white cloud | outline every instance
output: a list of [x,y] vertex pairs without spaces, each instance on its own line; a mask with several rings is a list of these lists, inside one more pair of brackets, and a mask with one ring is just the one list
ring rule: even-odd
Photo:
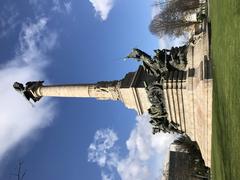
[[187,35],[178,37],[179,38],[172,37],[165,35],[159,39],[159,48],[162,49],[169,49],[173,46],[181,46],[186,44],[189,38]]
[[10,32],[14,30],[14,29],[19,23],[19,19],[18,21],[19,14],[14,6],[6,5],[4,6],[3,6],[1,11],[0,14],[0,38],[6,37]]
[[95,9],[96,13],[100,16],[102,20],[106,20],[108,17],[108,15],[111,9],[113,8],[114,0],[89,0],[92,4]]
[[56,40],[56,34],[48,31],[46,26],[47,22],[47,18],[42,18],[36,23],[28,23],[23,25],[22,30],[19,36],[19,46],[16,52],[16,56],[5,64],[1,64],[0,69],[0,108],[1,106],[0,112],[1,116],[0,119],[0,160],[13,148],[28,138],[33,138],[36,131],[48,125],[52,120],[55,112],[54,105],[45,100],[38,103],[36,108],[31,107],[25,100],[24,98],[14,91],[12,85],[14,81],[25,82],[32,80],[38,80],[45,79],[43,71],[44,66],[47,64],[47,59],[46,52],[54,47]]
[[113,163],[108,160],[111,159],[112,161],[111,155],[112,149],[115,143],[118,139],[118,138],[114,131],[113,131],[109,129],[105,129],[103,130],[98,130],[95,134],[94,138],[94,142],[89,146],[88,161],[92,162],[96,162],[100,167],[102,167],[106,166],[107,163]]
[[63,2],[59,0],[52,0],[53,4],[52,10],[56,12],[65,14],[66,12],[67,14],[71,13],[72,9],[72,3],[71,1]]
[[53,4],[52,10],[59,12],[63,12],[62,11],[61,5],[59,0],[52,0]]
[[72,3],[70,2],[65,2],[64,5],[65,8],[67,13],[70,13],[72,10]]
[[114,176],[111,174],[107,174],[103,172],[101,172],[101,174],[102,180],[114,180]]
[[[99,156],[95,156],[89,161],[96,162],[102,169],[102,171],[110,171],[108,176],[103,176],[102,174],[102,179],[113,176],[116,172],[123,180],[129,180],[136,179],[140,180],[153,179],[158,179],[161,175],[161,171],[160,171],[163,167],[163,162],[169,146],[173,141],[176,136],[168,134],[161,133],[156,135],[152,135],[151,130],[151,126],[148,121],[150,116],[146,115],[141,116],[137,117],[137,122],[135,128],[131,132],[130,136],[126,143],[128,151],[128,155],[125,157],[120,157],[118,152],[116,150],[115,142],[117,138],[112,142],[111,146],[105,149],[104,155]],[[94,154],[102,154],[103,151],[97,148],[90,148],[93,150],[90,153],[94,152]],[[116,134],[111,130],[111,134]],[[101,160],[104,156],[104,161]],[[107,138],[109,136],[105,134]],[[100,143],[105,141],[99,141]],[[91,143],[90,147],[93,145]]]
[[159,14],[161,10],[159,6],[153,6],[152,9],[151,13],[151,17],[153,20],[155,16]]
[[47,1],[37,0],[29,0],[29,2],[35,9],[36,12],[37,10],[37,14],[48,14],[52,12],[60,14],[70,14],[72,10],[72,4],[71,0],[63,0],[65,1],[59,0],[51,0]]

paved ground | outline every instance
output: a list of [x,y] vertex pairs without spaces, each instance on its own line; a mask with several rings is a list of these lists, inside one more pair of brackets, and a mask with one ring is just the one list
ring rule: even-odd
[[188,58],[189,61],[188,68],[195,68],[194,76],[189,78],[188,77],[187,93],[184,98],[186,103],[188,103],[188,108],[186,115],[188,120],[186,123],[186,132],[192,139],[197,141],[201,150],[204,159],[207,166],[211,167],[211,149],[212,127],[212,82],[211,61],[209,57],[209,47],[208,28],[203,36],[195,46],[189,49]]

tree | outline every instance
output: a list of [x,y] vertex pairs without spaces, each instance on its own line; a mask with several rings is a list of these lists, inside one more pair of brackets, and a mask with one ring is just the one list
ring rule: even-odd
[[172,36],[176,36],[177,37],[183,35],[189,28],[191,26],[199,22],[191,20],[187,17],[189,17],[195,13],[203,4],[198,0],[172,0],[164,3],[155,3],[154,6],[164,6],[164,7],[161,12],[154,17],[150,24],[149,28],[151,32],[155,35],[161,37],[165,34]]
[[203,5],[205,4],[199,0],[170,0],[162,3],[158,2],[156,2],[155,1],[154,6],[161,6],[165,5],[167,7],[165,8],[170,8],[174,10],[174,11],[185,13],[183,12],[188,12],[193,10],[193,11],[197,9]]
[[23,163],[24,165],[23,161],[19,161],[16,167],[16,171],[15,169],[16,172],[12,173],[11,175],[17,179],[15,180],[23,180],[26,174],[26,170],[23,170]]

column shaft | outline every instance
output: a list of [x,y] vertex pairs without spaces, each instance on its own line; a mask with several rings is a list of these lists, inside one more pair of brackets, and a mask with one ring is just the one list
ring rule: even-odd
[[42,86],[37,89],[36,94],[39,96],[46,96],[63,97],[91,97],[89,93],[89,89],[95,87],[92,85],[58,85],[54,86]]
[[40,86],[35,89],[32,90],[33,95],[36,97],[52,96],[53,97],[75,97],[86,98],[90,97],[95,98],[102,100],[109,100],[107,99],[116,100],[120,100],[119,87],[119,82],[117,81],[111,81],[107,82],[99,82],[95,84],[78,84],[60,85]]

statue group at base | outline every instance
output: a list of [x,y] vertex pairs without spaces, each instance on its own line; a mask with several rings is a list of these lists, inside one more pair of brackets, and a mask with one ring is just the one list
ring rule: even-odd
[[172,71],[176,70],[183,71],[186,69],[187,63],[187,54],[188,46],[184,45],[185,46],[176,47],[172,47],[169,51],[168,49],[164,49],[160,50],[161,49],[154,50],[155,54],[152,59],[152,57],[151,56],[139,49],[135,48],[132,51],[126,58],[130,58],[135,59],[138,61],[142,61],[145,71],[150,75],[157,77],[166,75],[167,70],[168,71]]
[[142,61],[144,70],[148,75],[152,76],[156,79],[151,82],[144,82],[148,97],[151,107],[147,110],[151,118],[150,122],[153,127],[152,129],[153,135],[160,132],[171,133],[180,133],[180,134],[184,133],[179,129],[179,125],[173,121],[168,119],[168,114],[166,108],[166,104],[164,94],[163,86],[163,82],[167,77],[168,73],[171,71],[185,71],[187,66],[187,56],[188,46],[184,45],[179,47],[172,47],[170,50],[166,49],[159,50],[161,49],[154,50],[155,54],[152,59],[151,56],[139,49],[134,48],[130,54],[126,57],[129,58],[135,59],[138,61]]

